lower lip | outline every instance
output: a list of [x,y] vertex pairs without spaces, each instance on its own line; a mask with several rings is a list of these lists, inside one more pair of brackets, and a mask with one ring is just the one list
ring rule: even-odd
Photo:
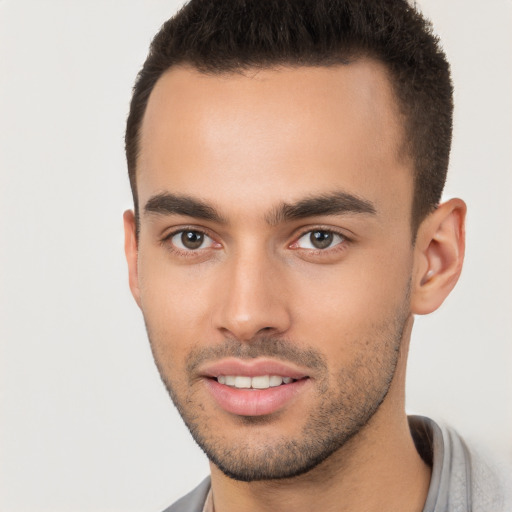
[[254,389],[240,389],[221,384],[217,380],[209,378],[206,381],[207,388],[219,406],[224,410],[229,413],[242,416],[259,416],[271,414],[286,406],[304,387],[308,383],[309,379],[301,379],[288,384],[277,386],[262,390]]

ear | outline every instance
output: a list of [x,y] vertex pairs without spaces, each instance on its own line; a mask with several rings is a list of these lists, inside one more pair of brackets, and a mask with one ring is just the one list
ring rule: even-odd
[[136,224],[134,212],[131,210],[126,210],[123,215],[125,239],[125,243],[124,245],[129,274],[129,285],[132,294],[139,307],[141,307],[139,283],[138,278],[138,247],[136,231]]
[[421,223],[417,234],[415,246],[413,278],[411,300],[411,309],[414,314],[427,314],[433,312],[440,306],[456,284],[461,273],[465,248],[465,226],[466,204],[460,199],[452,199],[441,205]]

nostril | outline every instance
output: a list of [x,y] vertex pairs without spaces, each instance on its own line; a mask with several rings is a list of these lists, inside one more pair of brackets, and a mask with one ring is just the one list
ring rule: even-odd
[[275,328],[271,327],[262,327],[258,332],[258,334],[263,334],[275,331]]

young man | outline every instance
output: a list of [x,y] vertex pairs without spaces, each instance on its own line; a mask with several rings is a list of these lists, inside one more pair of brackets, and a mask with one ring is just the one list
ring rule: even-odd
[[125,213],[126,249],[132,292],[144,315],[153,354],[163,382],[193,436],[210,459],[211,477],[168,510],[175,511],[445,511],[506,511],[504,483],[453,431],[421,417],[406,418],[404,397],[406,362],[414,314],[428,314],[439,307],[459,278],[464,252],[465,203],[458,198],[439,205],[448,165],[451,138],[452,90],[448,64],[428,24],[404,1],[192,0],[158,32],[135,86],[126,133],[126,149],[135,210]]

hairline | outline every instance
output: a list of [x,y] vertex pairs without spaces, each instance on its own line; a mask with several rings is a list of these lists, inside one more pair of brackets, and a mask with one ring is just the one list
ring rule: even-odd
[[251,72],[291,70],[302,68],[323,68],[327,69],[349,65],[357,61],[364,60],[373,61],[381,66],[389,82],[393,103],[393,108],[400,131],[400,138],[395,149],[398,162],[408,161],[412,175],[413,185],[410,209],[410,221],[412,240],[414,246],[419,225],[426,215],[420,217],[415,213],[416,193],[416,186],[418,175],[414,153],[414,149],[408,142],[406,137],[407,126],[411,119],[411,113],[407,113],[407,103],[401,100],[398,91],[397,81],[390,64],[378,56],[377,52],[361,48],[349,47],[343,52],[339,52],[337,58],[333,57],[317,63],[311,62],[295,62],[291,60],[274,61],[247,64],[241,63],[239,65],[220,69],[214,67],[196,65],[192,60],[182,59],[171,64],[159,74],[158,78],[152,82],[143,110],[138,120],[136,137],[134,138],[135,152],[133,175],[134,191],[133,189],[136,230],[138,236],[140,225],[140,207],[138,199],[137,174],[139,170],[139,160],[141,153],[142,131],[149,102],[156,86],[164,76],[176,69],[181,69],[193,71],[205,76],[220,77],[239,76],[249,76]]

